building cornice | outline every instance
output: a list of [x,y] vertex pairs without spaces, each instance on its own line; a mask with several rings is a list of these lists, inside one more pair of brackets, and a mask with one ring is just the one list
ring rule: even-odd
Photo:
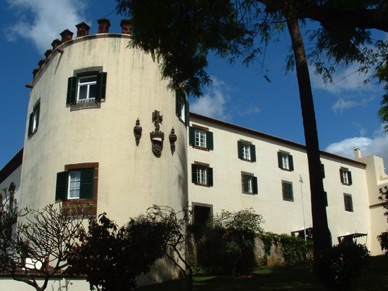
[[[249,134],[257,137],[275,141],[282,144],[288,145],[293,147],[298,148],[303,151],[306,151],[306,147],[305,145],[288,140],[264,133],[251,129],[230,123],[209,117],[205,116],[195,113],[190,112],[190,117],[209,122],[225,127],[226,127]],[[348,158],[330,153],[321,150],[320,152],[321,156],[331,158],[336,160],[343,161],[346,163],[350,163],[355,164],[359,166],[366,167],[365,163]]]
[[1,170],[0,173],[0,183],[1,183],[8,177],[22,164],[23,154],[23,147]]

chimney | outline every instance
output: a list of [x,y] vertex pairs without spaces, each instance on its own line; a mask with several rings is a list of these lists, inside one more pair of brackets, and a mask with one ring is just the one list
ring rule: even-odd
[[77,36],[75,37],[79,38],[77,37],[87,36],[89,34],[90,26],[89,26],[84,22],[82,22],[76,25],[77,31]]
[[65,30],[61,33],[60,34],[62,38],[61,41],[62,43],[66,42],[70,40],[72,40],[73,32],[71,32],[71,31],[67,29]]
[[120,25],[122,28],[122,33],[125,34],[130,34],[130,20],[128,19],[123,19],[120,24]]
[[102,19],[97,20],[98,24],[99,24],[98,33],[109,33],[110,22],[109,20],[105,18],[100,18]]
[[51,43],[53,50],[57,48],[61,43],[62,42],[58,39],[56,39]]
[[359,148],[355,148],[354,151],[354,156],[356,160],[360,159],[361,157],[361,150]]

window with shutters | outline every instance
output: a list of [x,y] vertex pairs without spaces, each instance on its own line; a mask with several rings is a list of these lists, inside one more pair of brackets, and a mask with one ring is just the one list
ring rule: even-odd
[[289,153],[281,151],[279,151],[278,154],[278,164],[279,168],[284,169],[282,170],[292,171],[294,170],[293,157]]
[[66,165],[64,171],[57,173],[56,184],[56,195],[55,197],[56,201],[61,201],[63,205],[62,209],[68,212],[76,207],[83,206],[87,207],[89,214],[95,215],[97,210],[97,199],[98,177],[98,163],[84,163],[80,164],[76,164]]
[[293,202],[294,200],[293,193],[293,189],[292,182],[284,181],[282,181],[282,192],[283,200],[288,201],[289,201]]
[[239,140],[237,144],[238,150],[238,158],[246,161],[255,162],[256,160],[255,146],[248,142]]
[[345,185],[352,185],[352,176],[350,171],[346,168],[340,168],[340,175],[341,183]]
[[67,100],[66,101],[67,105],[71,107],[72,110],[76,109],[89,108],[97,108],[101,105],[99,104],[106,99],[106,89],[107,73],[99,71],[100,67],[94,67],[87,69],[77,70],[74,75],[68,78]]
[[213,150],[213,133],[204,128],[190,127],[189,130],[189,144],[196,148],[208,150]]
[[176,94],[176,114],[181,121],[187,125],[188,125],[189,119],[189,105],[184,94],[177,91]]
[[195,185],[210,186],[208,187],[213,186],[213,169],[206,164],[192,164],[192,183],[197,184]]
[[257,194],[258,192],[258,186],[257,177],[250,173],[244,173],[243,171],[242,176],[242,192],[245,194]]
[[345,211],[352,212],[353,212],[353,207],[352,196],[349,194],[344,193],[344,203]]
[[40,101],[38,101],[34,106],[32,111],[29,116],[28,137],[32,136],[37,131],[39,123],[40,107]]

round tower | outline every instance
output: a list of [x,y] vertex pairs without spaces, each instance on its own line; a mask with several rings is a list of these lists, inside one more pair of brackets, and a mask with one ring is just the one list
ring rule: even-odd
[[31,84],[25,85],[31,89],[28,112],[21,183],[22,193],[20,206],[37,209],[62,200],[64,209],[72,209],[76,203],[91,205],[91,210],[95,215],[106,211],[118,224],[127,222],[128,218],[144,213],[151,205],[167,205],[179,210],[186,206],[188,198],[187,181],[187,155],[186,148],[187,104],[185,98],[168,89],[168,81],[162,79],[157,60],[151,55],[130,47],[129,21],[121,21],[122,33],[109,33],[109,19],[99,19],[99,32],[90,36],[87,23],[78,23],[76,36],[73,40],[73,32],[66,30],[61,33],[61,40],[54,40],[51,49],[46,52],[46,58],[40,61]]

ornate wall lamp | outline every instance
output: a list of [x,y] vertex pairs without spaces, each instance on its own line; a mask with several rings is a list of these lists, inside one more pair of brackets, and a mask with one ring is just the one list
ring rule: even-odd
[[170,145],[172,154],[174,154],[176,148],[175,143],[177,139],[177,134],[176,136],[175,131],[173,127],[171,130],[171,132],[169,136]]
[[137,147],[138,145],[142,135],[142,127],[140,126],[140,122],[139,118],[137,118],[136,123],[136,125],[135,125],[133,130],[136,142]]

